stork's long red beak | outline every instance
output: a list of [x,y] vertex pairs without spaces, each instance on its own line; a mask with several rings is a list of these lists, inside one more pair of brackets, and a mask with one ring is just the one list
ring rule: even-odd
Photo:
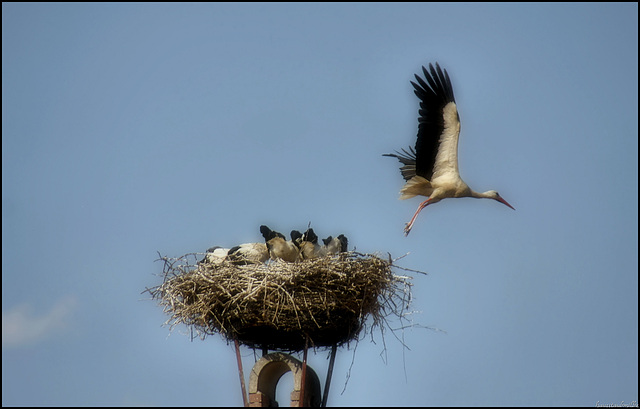
[[502,203],[514,210],[515,210],[515,208],[509,204],[506,200],[501,197],[500,197],[495,200],[497,200]]

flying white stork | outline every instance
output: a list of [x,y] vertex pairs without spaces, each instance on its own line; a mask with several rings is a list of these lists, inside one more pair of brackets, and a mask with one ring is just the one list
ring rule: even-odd
[[422,67],[426,82],[416,74],[417,84],[411,81],[416,95],[420,100],[418,135],[415,148],[403,149],[401,153],[383,155],[397,158],[403,165],[400,169],[403,177],[406,181],[400,192],[400,199],[404,200],[419,195],[429,197],[422,202],[404,229],[405,236],[409,234],[420,211],[428,205],[446,198],[470,197],[477,198],[489,198],[498,201],[515,210],[511,205],[494,190],[481,193],[473,191],[460,177],[458,165],[458,143],[460,128],[460,122],[449,74],[436,63],[436,69],[429,63],[430,73],[424,66]]

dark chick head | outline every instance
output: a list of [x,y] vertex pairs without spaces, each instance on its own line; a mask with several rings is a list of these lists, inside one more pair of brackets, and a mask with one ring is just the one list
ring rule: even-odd
[[310,228],[304,233],[303,237],[303,241],[307,241],[312,243],[317,245],[318,237],[314,232],[312,228]]
[[322,240],[325,246],[329,245],[329,244],[333,239],[333,237],[331,236],[326,237],[328,238],[322,239]]
[[300,244],[303,239],[303,234],[300,232],[296,230],[292,230],[290,234],[292,242],[298,247],[300,247]]
[[348,248],[348,241],[347,237],[342,234],[341,234],[337,237],[341,244],[341,252],[347,252]]
[[268,241],[272,236],[273,231],[265,225],[261,225],[260,227],[260,231],[265,241]]
[[280,237],[284,239],[285,237],[284,235],[278,232],[272,230],[266,226],[261,224],[260,229],[261,233],[266,241],[268,241],[276,237]]

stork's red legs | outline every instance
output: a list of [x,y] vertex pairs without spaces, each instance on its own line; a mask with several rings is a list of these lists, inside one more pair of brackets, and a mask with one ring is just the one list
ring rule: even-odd
[[431,197],[420,204],[409,223],[408,222],[405,226],[404,231],[405,236],[408,236],[417,217],[421,210],[425,207],[430,203]]

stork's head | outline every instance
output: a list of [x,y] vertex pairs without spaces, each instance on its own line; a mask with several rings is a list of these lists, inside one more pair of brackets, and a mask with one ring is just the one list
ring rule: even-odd
[[312,242],[310,243],[316,244],[318,240],[318,236],[315,233],[312,228],[308,228],[308,229],[303,235],[303,236],[302,240],[305,241]]
[[301,232],[296,230],[292,230],[290,234],[292,242],[299,248],[303,238],[303,236]]
[[485,197],[493,199],[509,207],[514,210],[516,209],[508,203],[504,198],[502,198],[498,192],[494,190],[490,190],[490,191],[484,193]]
[[337,237],[341,244],[341,248],[340,252],[347,252],[348,250],[348,241],[347,237],[342,234],[341,234]]
[[284,235],[281,233],[272,230],[266,226],[261,224],[260,229],[261,233],[267,242],[272,239],[278,237],[286,240]]

